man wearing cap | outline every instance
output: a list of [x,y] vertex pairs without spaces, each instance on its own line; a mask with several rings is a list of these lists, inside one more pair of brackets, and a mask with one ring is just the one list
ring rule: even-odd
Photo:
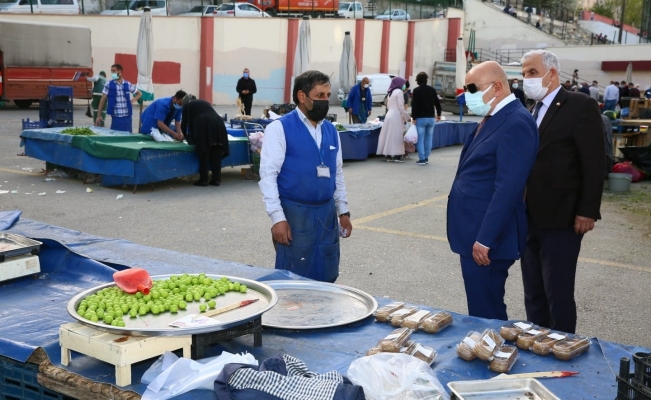
[[[91,104],[92,114],[93,121],[97,120],[98,112],[98,107],[102,96],[102,92],[106,83],[106,75],[105,71],[100,71],[98,75],[91,77],[86,78],[88,82],[93,82],[92,95],[92,100]],[[99,126],[104,126],[104,122],[106,115],[106,104],[101,111],[101,122]]]
[[[187,93],[182,90],[178,90],[174,96],[161,98],[156,100],[150,104],[142,114],[141,119],[142,123],[139,133],[150,135],[153,128],[157,129],[162,133],[166,133],[176,140],[183,141],[183,135],[180,128],[181,124],[182,108],[182,101]],[[172,119],[175,121],[175,125],[171,126]]]

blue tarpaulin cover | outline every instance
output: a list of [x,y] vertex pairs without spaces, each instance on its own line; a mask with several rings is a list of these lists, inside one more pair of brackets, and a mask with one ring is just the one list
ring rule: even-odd
[[[0,213],[0,226],[11,232],[39,240],[44,243],[40,257],[42,272],[35,277],[25,277],[0,284],[0,355],[24,362],[36,347],[43,347],[53,364],[96,381],[114,383],[114,367],[85,356],[74,354],[70,366],[60,366],[60,350],[58,344],[58,329],[61,324],[74,321],[67,313],[65,307],[71,297],[84,290],[111,281],[114,270],[136,265],[148,270],[152,275],[172,273],[216,273],[259,280],[302,279],[286,271],[269,269],[195,256],[138,245],[124,240],[103,238],[34,221],[19,218],[19,212]],[[390,325],[369,319],[343,327],[306,331],[264,328],[262,347],[254,348],[250,335],[235,339],[206,351],[206,356],[216,355],[225,350],[232,352],[248,351],[260,360],[282,353],[290,354],[306,362],[311,370],[322,373],[335,369],[345,374],[353,359],[360,357],[393,329]],[[542,357],[524,350],[510,373],[562,370],[580,371],[578,376],[560,379],[546,379],[543,383],[562,399],[613,399],[616,394],[615,376],[619,368],[619,359],[647,349],[594,339],[588,352],[568,362],[559,361],[552,356]],[[466,362],[457,357],[455,347],[470,330],[482,331],[487,328],[499,329],[503,321],[481,319],[453,313],[454,325],[435,335],[417,332],[413,336],[414,340],[434,348],[439,354],[432,368],[442,383],[459,380],[489,379],[496,375],[481,361]],[[133,384],[123,389],[143,393],[146,387],[138,381],[154,359],[133,365]],[[182,398],[215,399],[212,391],[193,391]],[[380,306],[393,300],[377,297]]]
[[[74,136],[59,133],[62,128],[24,130],[21,134],[21,139],[24,146],[26,155],[40,160],[90,173],[102,175],[102,182],[103,186],[136,185],[158,182],[175,178],[192,175],[198,173],[198,158],[194,152],[148,149],[141,149],[138,160],[98,158],[79,148],[73,146],[71,142]],[[222,160],[222,167],[251,164],[248,141],[234,140],[229,143],[230,155]],[[94,128],[104,136],[118,134],[129,134],[102,128]],[[243,129],[227,129],[230,135],[236,137],[247,137]]]

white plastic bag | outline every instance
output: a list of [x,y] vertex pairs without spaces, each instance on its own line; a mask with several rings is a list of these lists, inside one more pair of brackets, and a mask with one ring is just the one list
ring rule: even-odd
[[366,398],[370,400],[440,400],[449,399],[447,393],[439,381],[433,374],[428,364],[410,355],[399,353],[379,353],[374,355],[360,358],[353,361],[348,370],[347,376],[354,383],[363,387]]
[[157,128],[151,128],[151,135],[153,139],[157,142],[174,142],[175,140],[170,136],[166,133],[161,133],[159,129]]
[[236,363],[258,365],[257,360],[250,354],[232,354],[224,351],[220,356],[196,361],[185,358],[179,358],[172,353],[167,352],[146,371],[141,380],[142,383],[148,383],[147,389],[141,398],[145,400],[165,400],[196,389],[214,390],[214,381],[227,363]]
[[404,137],[404,141],[408,143],[416,144],[418,140],[418,135],[417,130],[415,124],[410,124],[410,125]]

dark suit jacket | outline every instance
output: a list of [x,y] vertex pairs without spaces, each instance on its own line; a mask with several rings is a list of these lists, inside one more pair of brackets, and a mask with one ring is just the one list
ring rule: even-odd
[[528,211],[537,227],[541,229],[559,229],[573,226],[576,215],[600,220],[600,209],[605,167],[603,126],[597,102],[592,98],[581,93],[569,92],[561,88],[546,113],[539,128],[540,136],[540,147],[533,170],[527,184],[527,194],[526,199]]
[[538,136],[535,123],[531,115],[517,99],[508,104],[487,120],[475,139],[475,131],[467,140],[461,154],[457,173],[449,196],[447,212],[447,233],[452,252],[471,258],[474,241],[491,248],[489,255],[491,260],[517,260],[524,251],[527,231],[524,197],[524,189],[538,150]]

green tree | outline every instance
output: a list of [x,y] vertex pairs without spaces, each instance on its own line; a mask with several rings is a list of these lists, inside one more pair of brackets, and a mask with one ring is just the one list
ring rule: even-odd
[[613,18],[615,14],[615,11],[618,7],[618,1],[614,0],[607,0],[607,1],[595,3],[593,7],[589,10],[598,15],[601,15],[609,18]]
[[[624,24],[634,25],[639,28],[642,14],[643,0],[626,0],[624,18]],[[606,1],[595,3],[591,10],[596,14],[611,18],[619,17],[621,10],[623,0],[606,0]]]

